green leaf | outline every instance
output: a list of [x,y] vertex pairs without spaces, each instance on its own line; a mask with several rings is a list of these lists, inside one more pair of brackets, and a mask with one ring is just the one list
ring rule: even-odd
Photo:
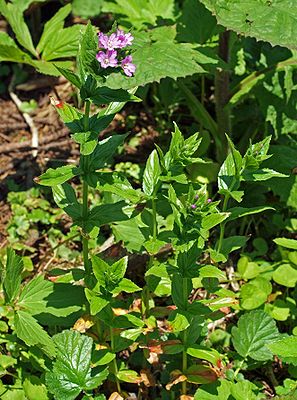
[[5,272],[3,284],[5,296],[7,302],[12,302],[18,294],[20,289],[21,281],[21,274],[23,270],[23,261],[21,257],[16,254],[14,250],[7,248],[7,259]]
[[231,392],[230,390],[231,382],[226,380],[227,379],[222,379],[217,381],[210,384],[205,384],[200,387],[199,388],[196,392],[194,398],[194,400],[228,400]]
[[210,349],[204,346],[195,345],[191,345],[193,346],[187,348],[187,354],[191,355],[191,356],[199,359],[206,360],[213,364],[213,365],[217,365],[217,363],[221,358],[221,356],[219,352],[214,349]]
[[94,227],[100,227],[100,226],[114,222],[124,221],[129,219],[128,215],[123,212],[123,208],[127,205],[124,201],[122,201],[112,204],[105,204],[98,206],[94,207],[90,212],[86,221],[85,228],[87,232],[91,232]]
[[[216,20],[206,8],[201,3],[194,0],[184,0],[182,7],[182,14],[177,21],[177,39],[179,42],[194,43],[198,43],[203,44],[209,39],[210,39],[215,30],[217,26]],[[199,24],[196,23],[199,19]]]
[[[188,297],[192,289],[192,287],[191,282],[189,278],[182,278],[181,275],[177,274],[173,274],[172,279],[172,287],[171,291],[172,299],[174,303],[178,308],[182,310],[186,310],[188,305]],[[185,293],[183,288],[185,283],[187,289],[186,293]]]
[[216,214],[212,214],[208,215],[202,219],[202,229],[207,230],[207,231],[219,224],[223,221],[227,219],[229,215],[229,213],[214,213]]
[[71,5],[69,4],[59,9],[57,13],[49,20],[45,24],[43,32],[39,42],[37,46],[37,50],[40,54],[43,51],[48,42],[54,38],[58,39],[59,31],[63,29],[64,23],[65,18],[70,14],[71,10]]
[[78,41],[81,29],[82,29],[83,25],[76,24],[70,27],[65,28],[55,33],[45,45],[42,54],[42,59],[48,61],[55,60],[60,58],[64,58],[75,57],[78,51]]
[[13,39],[5,32],[0,32],[0,61],[8,61],[24,63],[28,63],[30,64],[32,60],[30,56],[26,53],[19,49],[17,45]]
[[81,82],[79,76],[78,76],[72,71],[68,69],[63,68],[55,64],[54,65],[60,73],[62,75],[75,86],[80,89],[81,85]]
[[77,220],[81,218],[82,214],[82,205],[77,201],[76,194],[74,190],[71,185],[67,183],[64,183],[61,185],[52,186],[53,197],[57,205],[65,211],[69,215],[74,219],[72,220]]
[[264,168],[256,171],[251,171],[247,169],[243,172],[242,176],[243,180],[248,181],[264,181],[268,180],[272,178],[285,178],[289,176],[268,168]]
[[90,307],[91,315],[95,315],[97,314],[101,311],[109,304],[109,300],[106,299],[97,293],[87,288],[85,290],[85,294],[87,299],[90,304]]
[[83,155],[88,155],[92,153],[96,147],[96,146],[98,142],[98,133],[89,131],[87,132],[78,132],[70,136],[72,137],[72,138],[75,142],[80,144],[80,153]]
[[35,315],[44,312],[46,308],[46,302],[45,298],[50,295],[53,291],[53,283],[44,279],[44,277],[40,275],[41,276],[34,277],[30,282],[26,284],[22,290],[18,301],[18,305],[22,307],[32,315]]
[[108,104],[113,102],[115,101],[120,102],[137,101],[141,101],[141,99],[140,99],[133,94],[129,93],[129,92],[122,89],[109,89],[111,88],[105,86],[101,86],[96,89],[89,97],[90,100],[95,104],[100,106],[104,104]]
[[281,238],[277,238],[273,240],[277,245],[287,248],[295,250],[297,250],[297,240],[295,239]]
[[117,373],[117,378],[122,381],[130,383],[137,383],[141,382],[142,378],[140,377],[136,371],[130,370],[122,370]]
[[295,286],[297,282],[297,270],[293,268],[290,264],[282,264],[273,272],[273,276],[272,276],[274,281],[279,284],[288,287],[295,287]]
[[41,348],[49,357],[53,357],[55,354],[55,348],[54,344],[52,340],[46,332],[29,313],[24,311],[18,310],[15,314],[14,323],[17,336],[22,340],[29,346],[33,346],[35,345]]
[[[243,35],[255,37],[259,40],[267,41],[274,45],[278,45],[296,49],[295,38],[297,34],[297,22],[295,16],[297,12],[297,4],[289,0],[282,0],[281,2],[254,0],[202,0],[202,3],[217,17],[218,23]],[[285,31],[282,27],[286,27]]]
[[127,136],[127,134],[123,135],[114,135],[107,138],[99,142],[90,157],[90,170],[97,170],[104,167],[105,165],[109,163],[116,151],[117,151],[118,147],[122,145]]
[[6,19],[10,25],[15,34],[17,41],[26,49],[30,51],[30,53],[36,56],[36,51],[34,47],[30,33],[28,27],[25,22],[22,11],[18,6],[10,3],[6,3],[5,0],[0,0],[0,12]]
[[83,17],[81,18],[89,19],[87,18],[98,16],[100,13],[105,0],[84,0],[83,2],[80,0],[73,0],[72,5],[72,11],[73,15]]
[[250,357],[255,360],[260,361],[272,360],[272,353],[267,347],[267,345],[275,341],[279,338],[279,333],[274,320],[266,313],[261,310],[255,310],[241,316],[238,322],[238,326],[232,328],[232,342],[236,350],[243,358]]
[[136,71],[134,77],[126,77],[120,73],[113,73],[108,76],[106,82],[107,86],[113,89],[129,89],[141,86],[153,82],[158,82],[163,78],[168,77],[175,79],[192,75],[195,73],[201,73],[205,72],[204,65],[217,65],[217,60],[203,53],[204,49],[198,50],[188,43],[176,43],[172,38],[172,31],[175,37],[175,28],[172,26],[158,27],[148,32],[142,32],[135,35],[135,45],[133,46],[136,50],[133,53],[133,62],[136,66]]
[[77,56],[77,61],[80,79],[83,84],[86,80],[88,75],[94,73],[94,71],[98,71],[99,67],[98,61],[96,59],[96,55],[98,51],[98,41],[96,29],[92,26],[90,22],[89,22],[81,36],[79,43],[79,46]]
[[41,379],[36,376],[29,376],[24,380],[23,385],[24,391],[27,399],[30,400],[37,400],[35,399],[42,400],[47,400],[49,399],[47,390],[44,384],[45,383],[42,383]]
[[108,369],[91,369],[91,357],[93,342],[92,338],[87,336],[82,335],[75,331],[68,330],[54,336],[54,340],[57,350],[57,359],[54,364],[52,371],[46,372],[46,383],[49,390],[58,400],[73,400],[83,391],[88,391],[96,388],[101,385],[108,375]]
[[161,174],[161,169],[158,155],[157,150],[153,150],[148,159],[146,165],[143,175],[143,181],[142,185],[143,191],[146,195],[151,196],[155,191],[156,193],[156,188],[159,181],[159,178]]
[[110,12],[114,14],[120,14],[123,20],[127,21],[130,24],[138,29],[142,27],[147,24],[152,25],[156,25],[157,19],[159,17],[166,19],[174,19],[174,0],[115,0],[115,2],[105,1],[103,7],[103,12]]
[[35,179],[36,183],[46,186],[55,186],[63,183],[80,174],[81,173],[81,169],[76,167],[72,165],[67,165],[65,166],[59,167],[55,169],[50,168],[43,174],[39,177]]
[[258,278],[252,280],[241,287],[241,305],[244,309],[249,310],[256,308],[266,302],[267,298],[272,292],[272,286],[270,282],[266,279],[260,276],[256,277]]
[[255,214],[268,210],[276,210],[272,207],[268,206],[258,206],[256,207],[247,208],[245,207],[234,207],[230,209],[228,209],[228,211],[230,214],[230,216],[228,218],[228,222],[236,219],[241,218],[245,216]]
[[200,268],[199,269],[199,277],[202,278],[216,278],[220,280],[226,280],[226,274],[221,270],[219,268],[212,265],[207,265]]
[[281,360],[287,363],[297,366],[297,337],[295,336],[289,336],[277,341],[272,343],[267,346],[271,351],[274,354],[281,358]]

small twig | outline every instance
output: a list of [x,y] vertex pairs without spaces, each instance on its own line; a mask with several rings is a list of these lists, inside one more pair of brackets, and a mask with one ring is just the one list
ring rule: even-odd
[[226,322],[226,320],[235,316],[236,314],[236,312],[232,312],[234,313],[230,313],[219,319],[215,321],[208,324],[208,330],[212,331],[217,327],[221,325],[222,323]]
[[39,134],[38,136],[38,131],[31,116],[27,113],[22,111],[21,108],[22,103],[18,96],[13,92],[13,88],[14,76],[13,77],[8,88],[9,92],[9,94],[12,100],[16,105],[30,129],[32,136],[31,141],[31,145],[33,149],[32,152],[32,156],[35,158],[37,156],[38,150],[38,140]]

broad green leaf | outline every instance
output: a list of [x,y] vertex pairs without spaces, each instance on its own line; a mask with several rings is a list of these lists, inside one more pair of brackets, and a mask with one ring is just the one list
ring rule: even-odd
[[260,398],[253,391],[253,389],[257,389],[255,390],[258,391],[258,389],[256,385],[255,386],[252,382],[245,380],[243,380],[236,383],[232,382],[231,387],[231,393],[232,397],[236,400],[256,400]]
[[295,250],[297,250],[297,240],[293,239],[283,238],[277,238],[273,240],[277,245],[287,248]]
[[230,214],[230,216],[228,218],[228,222],[236,219],[241,218],[245,216],[255,214],[268,210],[276,210],[272,207],[268,206],[258,206],[256,207],[247,208],[245,207],[234,207],[230,209],[228,209],[228,211]]
[[130,383],[140,383],[142,379],[135,370],[120,370],[117,374],[117,378],[122,381]]
[[79,42],[79,46],[77,56],[77,63],[81,82],[84,83],[86,80],[88,75],[93,73],[99,70],[99,64],[96,59],[96,55],[98,51],[98,40],[96,31],[94,27],[89,22],[81,36]]
[[103,7],[103,12],[110,12],[114,14],[120,14],[121,18],[136,28],[139,29],[146,25],[156,25],[157,19],[159,17],[166,19],[174,19],[174,0],[115,0],[115,2],[105,1]]
[[297,337],[295,336],[289,336],[277,341],[272,343],[267,346],[271,351],[274,354],[281,358],[281,360],[287,363],[297,366]]
[[30,51],[30,53],[36,56],[36,51],[34,47],[29,29],[24,20],[23,14],[22,10],[18,6],[11,3],[6,3],[5,0],[0,0],[0,13],[6,18],[15,34],[17,41],[26,49]]
[[131,293],[142,290],[141,287],[140,287],[130,280],[126,278],[123,278],[119,283],[116,288],[112,290],[113,295],[116,295],[122,292]]
[[199,277],[202,278],[216,278],[220,280],[226,280],[226,274],[221,270],[213,265],[207,265],[200,268],[199,269]]
[[57,350],[57,359],[54,364],[52,370],[46,373],[46,380],[47,386],[50,391],[57,399],[64,400],[74,400],[83,391],[88,391],[96,388],[101,385],[108,375],[108,369],[99,369],[91,368],[91,357],[93,342],[92,338],[81,334],[75,331],[68,330],[54,336],[54,340]]
[[264,181],[268,180],[272,178],[285,178],[289,176],[268,168],[264,168],[256,171],[251,171],[247,169],[243,172],[242,176],[243,180],[248,181]]
[[176,43],[172,38],[172,32],[175,28],[171,26],[167,26],[154,29],[148,32],[142,32],[136,35],[133,56],[133,62],[136,66],[136,71],[134,77],[126,77],[120,73],[113,73],[109,75],[106,81],[107,86],[114,89],[128,89],[144,85],[153,82],[158,82],[163,78],[168,77],[175,79],[192,75],[195,73],[204,73],[207,65],[217,65],[217,60],[203,53],[204,49],[198,50],[188,43]]
[[44,384],[41,380],[41,379],[36,376],[29,376],[24,380],[23,385],[24,391],[27,399],[30,400],[47,400],[49,399],[48,394],[48,392],[45,385]]
[[80,144],[80,153],[85,156],[91,154],[94,150],[95,149],[98,142],[98,133],[89,131],[87,132],[78,132],[71,135],[72,138],[75,142]]
[[5,32],[0,32],[0,61],[8,61],[15,62],[26,63],[30,64],[32,60],[30,56],[26,53],[19,49],[17,45],[13,39]]
[[82,25],[77,24],[70,27],[65,28],[55,33],[45,45],[42,54],[42,59],[48,61],[57,60],[55,59],[74,57],[77,55],[78,49],[78,43],[80,32],[83,26]]
[[230,253],[243,247],[246,243],[248,239],[248,237],[242,236],[229,236],[231,237],[224,238],[222,242],[221,253],[227,258]]
[[98,206],[94,207],[90,212],[87,220],[85,224],[85,228],[87,232],[91,232],[94,227],[100,227],[100,226],[114,222],[123,221],[129,219],[128,215],[124,213],[123,209],[126,205],[125,201],[121,201],[113,204],[105,204]]
[[[194,43],[198,43],[203,44],[209,39],[210,39],[215,30],[217,26],[216,20],[211,14],[203,5],[203,4],[194,0],[185,0],[182,6],[181,15],[177,21],[177,39],[179,42]],[[199,25],[197,22],[199,19]]]
[[62,75],[75,86],[80,89],[81,85],[81,82],[79,76],[78,76],[71,70],[60,67],[58,65],[54,64],[54,65],[60,73]]
[[213,369],[209,366],[200,364],[194,364],[189,367],[185,372],[186,377],[188,382],[196,384],[205,384],[213,382],[217,380],[217,375]]
[[141,101],[141,99],[140,99],[133,94],[129,93],[129,92],[122,89],[109,89],[111,88],[105,86],[101,86],[96,89],[89,97],[92,102],[97,105],[100,106],[104,104],[108,104],[113,102],[116,101],[120,102],[137,101]]
[[195,345],[191,345],[193,346],[187,348],[187,354],[199,359],[206,360],[213,364],[213,365],[217,365],[217,363],[221,358],[221,356],[219,352],[214,349],[210,349],[204,346]]
[[59,76],[61,75],[59,71],[58,72],[57,67],[68,69],[72,67],[72,61],[55,61],[55,63],[41,59],[39,60],[32,60],[30,63],[37,71],[43,74],[48,75],[55,76]]
[[295,39],[297,32],[297,22],[295,16],[297,12],[297,4],[289,0],[273,1],[251,0],[202,0],[202,3],[216,16],[218,23],[228,28],[237,32],[242,35],[251,36],[261,40],[267,41],[274,45],[278,45],[296,49]]
[[83,2],[80,0],[73,0],[72,3],[72,11],[73,15],[88,19],[88,18],[98,16],[100,13],[105,0],[84,0]]
[[158,155],[157,150],[153,150],[148,159],[146,165],[143,175],[143,181],[142,185],[143,191],[146,195],[151,196],[156,192],[157,186],[161,173],[161,169]]
[[83,114],[78,110],[74,107],[64,102],[54,101],[56,100],[52,99],[52,104],[55,108],[64,123],[65,123],[72,133],[80,132],[84,131],[83,120]]
[[95,315],[99,313],[101,311],[109,304],[109,300],[106,299],[100,295],[94,292],[87,288],[85,290],[85,294],[87,299],[90,304],[90,307],[91,315]]
[[230,385],[231,387],[231,382],[226,380],[227,379],[222,379],[215,382],[208,384],[202,385],[196,392],[194,398],[194,400],[228,400],[231,392]]
[[82,205],[77,201],[76,194],[74,190],[71,185],[67,183],[64,183],[61,185],[52,186],[53,197],[57,205],[65,211],[69,215],[75,220],[79,219],[82,215]]
[[293,268],[290,264],[282,264],[273,272],[273,276],[272,276],[274,281],[279,284],[288,287],[295,287],[295,286],[297,282],[297,269]]
[[212,214],[208,215],[202,219],[202,229],[209,230],[213,228],[215,226],[219,224],[228,218],[229,214],[230,213],[215,213],[217,214]]
[[107,138],[99,142],[90,157],[90,170],[97,170],[104,167],[108,163],[109,163],[119,147],[122,145],[127,136],[127,134],[123,135],[114,135]]
[[241,316],[236,327],[232,327],[232,341],[236,350],[243,358],[250,357],[255,360],[260,361],[272,360],[272,353],[267,347],[267,345],[279,339],[279,333],[274,320],[266,313],[261,310],[255,310]]
[[7,302],[12,302],[18,294],[20,289],[21,281],[21,274],[23,270],[23,262],[22,258],[15,253],[15,251],[8,247],[7,252],[7,258],[3,284],[5,296]]
[[46,302],[45,298],[53,292],[53,288],[54,284],[49,281],[44,279],[44,277],[40,275],[41,276],[34,277],[30,282],[26,284],[22,290],[17,304],[33,315],[41,313],[45,311],[46,307]]
[[63,27],[65,18],[70,14],[71,10],[71,5],[69,4],[59,9],[57,13],[49,20],[45,24],[43,32],[39,42],[37,46],[37,50],[40,54],[43,51],[48,42],[54,38],[58,39],[59,32]]
[[36,183],[46,186],[55,186],[63,183],[80,174],[81,172],[80,168],[78,168],[72,165],[67,165],[65,166],[59,167],[55,169],[50,168],[44,173],[39,177],[35,179]]
[[270,282],[266,279],[260,276],[245,284],[241,288],[241,305],[243,309],[250,310],[256,308],[266,302],[267,298],[272,292],[272,286]]
[[53,357],[55,353],[55,348],[54,344],[52,340],[47,333],[28,312],[18,310],[15,314],[14,323],[17,336],[22,340],[29,346],[33,346],[35,345],[42,349],[49,357]]
[[[178,308],[182,310],[186,310],[188,305],[188,297],[192,289],[192,287],[191,282],[189,278],[182,278],[181,275],[177,274],[173,274],[172,279],[172,286],[171,293],[172,299],[174,303]],[[184,288],[185,286],[186,290]]]

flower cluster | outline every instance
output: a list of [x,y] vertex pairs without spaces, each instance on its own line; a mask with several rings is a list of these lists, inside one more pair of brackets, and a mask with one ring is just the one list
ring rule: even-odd
[[116,32],[109,35],[104,34],[101,32],[99,33],[98,38],[99,48],[104,49],[104,50],[99,51],[96,57],[102,68],[115,67],[121,66],[125,74],[130,77],[135,73],[136,67],[132,62],[132,56],[127,54],[121,61],[119,58],[121,50],[132,44],[134,38],[131,33],[126,33],[122,30],[118,29]]

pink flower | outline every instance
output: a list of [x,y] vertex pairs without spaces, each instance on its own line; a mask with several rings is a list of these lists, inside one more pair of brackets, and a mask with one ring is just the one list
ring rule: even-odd
[[107,52],[101,51],[96,55],[96,58],[100,64],[102,68],[112,67],[116,67],[118,64],[117,56],[117,52],[114,50],[107,50]]
[[120,48],[124,48],[124,47],[132,45],[134,38],[131,33],[129,33],[125,34],[123,30],[119,30],[118,28],[116,35],[117,35],[118,43],[118,47]]
[[121,44],[118,37],[116,33],[112,33],[110,36],[106,35],[101,32],[98,35],[98,39],[99,47],[102,48],[109,50],[113,50],[117,48],[120,48]]
[[121,62],[121,66],[124,71],[125,74],[130,77],[135,73],[136,68],[135,64],[132,63],[132,57],[131,55],[127,55]]

